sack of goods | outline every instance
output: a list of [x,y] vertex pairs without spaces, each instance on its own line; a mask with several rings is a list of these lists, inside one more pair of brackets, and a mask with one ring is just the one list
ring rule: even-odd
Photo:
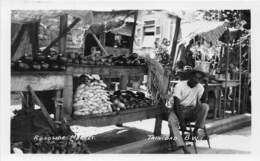
[[112,112],[111,104],[112,104],[109,100],[109,95],[107,91],[105,90],[106,86],[107,85],[103,83],[103,81],[94,77],[89,76],[88,78],[92,77],[91,78],[91,82],[82,84],[78,87],[74,96],[74,101],[73,105],[74,111],[74,115],[83,115],[100,114],[110,112]]

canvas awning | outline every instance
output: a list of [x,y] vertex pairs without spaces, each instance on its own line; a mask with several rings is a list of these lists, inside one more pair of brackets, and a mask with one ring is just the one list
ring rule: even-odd
[[101,24],[105,22],[108,22],[112,20],[122,20],[128,17],[133,17],[133,15],[135,11],[133,10],[121,10],[101,11],[81,10],[13,10],[11,16],[12,14],[11,18],[12,22],[17,23],[25,23],[33,21],[45,19],[58,17],[58,16],[66,14],[71,15],[71,16],[80,18],[83,24],[86,25],[97,24]]
[[199,20],[201,21],[188,22],[182,23],[181,26],[180,40],[177,46],[177,49],[174,58],[174,64],[179,60],[183,53],[181,52],[184,50],[178,50],[181,48],[185,48],[189,43],[189,42],[197,36],[199,36],[201,37],[208,42],[212,43],[213,45],[217,45],[220,37],[222,36],[227,29],[228,23],[224,22],[215,21],[203,21]]
[[205,40],[212,43],[214,45],[216,45],[218,41],[218,40],[225,31],[228,24],[226,22],[222,22],[202,21],[197,21],[193,22],[185,23],[181,24],[181,43],[187,45],[191,39],[192,40],[195,36],[200,36]]
[[112,29],[113,30],[110,30],[111,33],[116,34],[117,34],[130,37],[132,36],[133,23],[126,23],[126,24],[120,27]]

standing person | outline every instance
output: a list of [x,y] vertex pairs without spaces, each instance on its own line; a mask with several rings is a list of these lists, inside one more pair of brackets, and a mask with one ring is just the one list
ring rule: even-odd
[[201,69],[197,68],[193,70],[192,69],[189,80],[182,81],[177,84],[174,89],[173,97],[174,101],[173,107],[170,109],[170,113],[168,117],[168,124],[172,134],[178,139],[174,140],[176,141],[177,146],[182,147],[183,150],[185,154],[190,153],[187,149],[185,145],[184,141],[179,131],[179,124],[182,130],[186,130],[186,125],[185,121],[195,121],[195,127],[193,132],[196,137],[197,133],[197,132],[199,128],[204,128],[205,124],[205,122],[208,112],[209,108],[208,104],[204,103],[202,99],[202,96],[204,92],[204,88],[202,84],[200,83],[201,81],[206,75]]

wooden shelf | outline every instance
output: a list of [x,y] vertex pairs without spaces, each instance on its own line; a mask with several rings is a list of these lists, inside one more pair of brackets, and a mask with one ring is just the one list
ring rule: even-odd
[[98,67],[98,66],[75,65],[74,65],[69,65],[71,66],[68,66],[66,71],[33,71],[15,72],[11,72],[11,91],[27,91],[27,86],[30,85],[36,91],[40,91],[53,90],[62,89],[66,86],[65,82],[67,77],[79,74],[84,74],[82,73],[91,74],[98,74],[110,76],[118,76],[118,77],[127,75],[128,76],[141,76],[147,74],[147,69],[143,66],[102,66]]
[[[28,91],[27,86],[30,85],[34,91],[58,90],[63,89],[64,105],[64,117],[70,118],[72,114],[73,90],[73,76],[80,74],[96,74],[112,76],[116,76],[122,79],[123,83],[128,80],[123,78],[130,76],[142,76],[148,73],[145,66],[99,66],[73,65],[69,65],[66,71],[42,71],[38,72],[34,71],[16,72],[11,72],[11,87],[12,91]],[[101,115],[77,116],[73,117],[70,123],[71,125],[92,126],[105,126],[118,124],[146,119],[153,118],[161,114],[163,111],[162,109],[153,106],[151,107],[134,109],[130,110],[109,113]]]
[[144,66],[99,66],[75,65],[71,65],[67,67],[67,72],[74,75],[79,74],[87,73],[88,74],[96,74],[114,76],[120,76],[124,75],[133,76],[138,76],[145,75],[148,73],[146,67]]
[[47,75],[65,75],[66,73],[66,71],[12,71],[11,74],[11,76],[24,76],[29,75],[29,76],[33,75],[37,76],[38,74],[38,76]]
[[37,91],[56,90],[63,89],[65,85],[66,72],[39,72],[27,71],[25,72],[12,72],[11,75],[11,91],[28,91],[27,86],[29,85],[34,89],[32,90]]
[[100,116],[75,116],[73,117],[71,123],[70,121],[70,125],[89,126],[95,126],[100,127],[104,126],[120,124],[128,122],[136,121],[141,120],[152,118],[154,118],[158,115],[162,114],[163,112],[162,108],[158,107],[149,107],[145,108],[141,108],[124,111],[120,111],[119,113],[114,112],[106,115]]

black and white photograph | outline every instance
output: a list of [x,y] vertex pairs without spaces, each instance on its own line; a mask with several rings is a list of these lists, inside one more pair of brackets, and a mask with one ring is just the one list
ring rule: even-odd
[[[121,8],[101,9],[66,9],[54,8],[37,9],[31,8],[10,10],[8,21],[10,29],[8,44],[9,52],[4,54],[11,58],[3,61],[8,61],[10,72],[4,74],[10,76],[10,90],[5,92],[10,96],[7,118],[10,123],[9,131],[8,150],[11,156],[26,154],[169,154],[193,155],[208,154],[223,154],[250,155],[252,151],[252,139],[251,117],[252,101],[251,96],[252,44],[251,35],[252,21],[252,10],[239,8],[165,9],[155,5],[153,9],[129,9]],[[1,74],[1,82],[5,78]]]

